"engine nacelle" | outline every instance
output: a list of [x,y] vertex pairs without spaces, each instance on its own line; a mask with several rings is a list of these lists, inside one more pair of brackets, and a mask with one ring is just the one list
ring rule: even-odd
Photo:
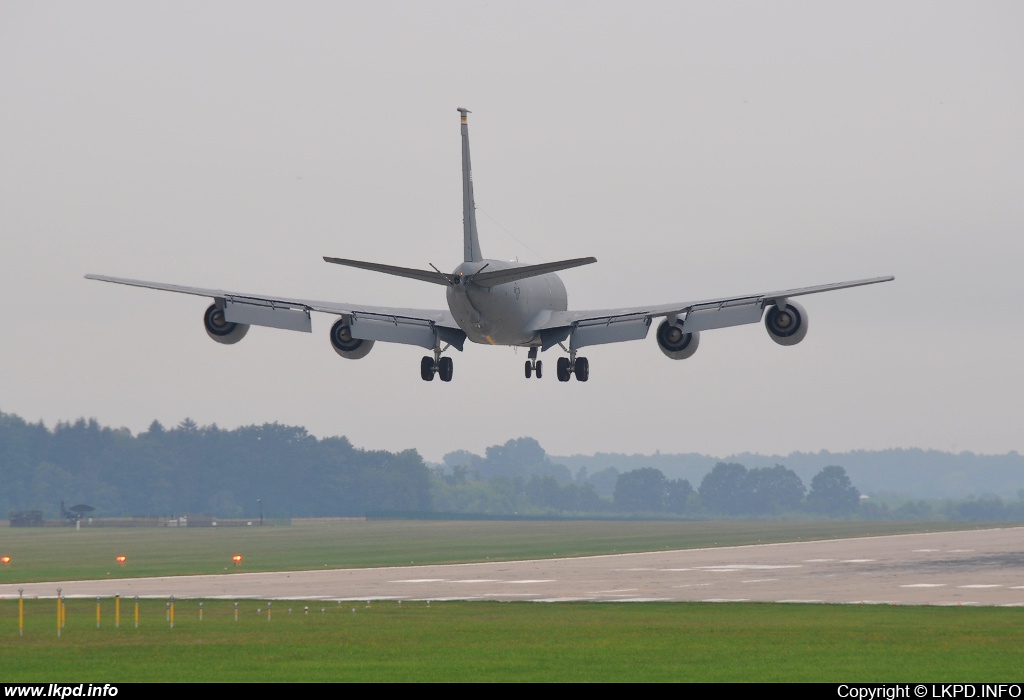
[[657,330],[656,336],[658,345],[662,352],[670,359],[679,360],[690,358],[696,351],[699,344],[699,331],[688,333],[684,332],[683,328],[677,324],[671,324],[666,320],[661,323]]
[[339,355],[347,359],[361,359],[369,353],[375,342],[374,340],[358,339],[352,337],[350,325],[343,317],[333,325],[330,332],[330,340],[333,348]]
[[774,305],[769,307],[764,320],[767,331],[770,337],[777,343],[784,346],[791,346],[800,342],[806,335],[808,327],[808,317],[804,307],[792,301],[786,301],[784,309],[780,309]]
[[213,303],[206,311],[204,315],[204,326],[210,338],[221,344],[233,344],[238,342],[246,335],[250,326],[246,324],[228,322],[225,318],[224,311]]

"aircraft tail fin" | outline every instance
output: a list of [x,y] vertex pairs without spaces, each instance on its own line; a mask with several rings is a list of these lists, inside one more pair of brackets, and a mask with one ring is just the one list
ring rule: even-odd
[[479,243],[473,189],[468,130],[468,124],[467,115],[471,112],[467,109],[461,107],[456,109],[461,115],[462,170],[464,222],[464,262],[475,262],[483,259]]

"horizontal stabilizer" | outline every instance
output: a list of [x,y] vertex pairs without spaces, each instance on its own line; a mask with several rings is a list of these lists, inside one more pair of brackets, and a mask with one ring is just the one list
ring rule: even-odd
[[587,257],[547,263],[523,266],[488,272],[480,272],[473,276],[471,280],[474,284],[485,287],[491,287],[527,278],[593,263],[597,261],[595,257]]
[[323,258],[326,262],[372,271],[380,272],[393,275],[447,286],[455,283],[454,276],[445,274],[435,270],[423,270],[345,259],[336,258],[324,256]]

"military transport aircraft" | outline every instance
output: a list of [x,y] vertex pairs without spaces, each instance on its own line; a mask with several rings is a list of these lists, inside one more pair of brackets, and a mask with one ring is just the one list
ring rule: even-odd
[[701,331],[758,322],[763,314],[768,335],[780,345],[796,345],[807,335],[808,314],[792,297],[894,280],[891,276],[693,302],[682,302],[626,308],[568,311],[566,288],[555,272],[596,262],[592,257],[529,265],[484,258],[479,245],[471,169],[467,121],[468,109],[458,108],[461,118],[464,260],[450,275],[435,268],[423,270],[324,256],[326,262],[429,282],[446,287],[448,309],[431,310],[383,307],[274,297],[89,274],[89,279],[209,297],[214,300],[203,315],[206,331],[217,343],[234,344],[243,338],[252,324],[311,333],[311,311],[339,316],[330,331],[330,342],[337,353],[346,359],[364,358],[377,341],[415,345],[433,352],[421,360],[421,379],[431,381],[437,374],[444,383],[453,379],[453,360],[443,354],[451,348],[462,351],[467,339],[475,343],[529,348],[524,375],[542,377],[542,363],[537,354],[558,345],[567,355],[558,357],[555,374],[560,382],[589,380],[589,361],[577,353],[586,346],[644,339],[654,319],[663,319],[656,331],[657,344],[665,355],[674,360],[689,358],[697,349]]

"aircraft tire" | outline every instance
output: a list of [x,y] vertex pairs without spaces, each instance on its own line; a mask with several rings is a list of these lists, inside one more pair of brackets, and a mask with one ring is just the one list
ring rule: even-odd
[[578,357],[575,361],[574,373],[577,380],[581,382],[586,382],[589,378],[589,362],[587,358],[583,357]]
[[525,364],[525,378],[530,379],[532,375],[532,365],[531,361],[527,360]]
[[421,361],[421,378],[425,381],[432,381],[434,377],[434,359],[429,356],[424,356]]
[[556,368],[556,374],[559,382],[568,382],[571,376],[570,365],[568,358],[561,357],[557,359]]
[[542,377],[542,361],[537,360],[535,366],[536,378],[541,379]]
[[438,373],[442,382],[451,382],[453,375],[453,361],[451,357],[441,357],[438,362]]

